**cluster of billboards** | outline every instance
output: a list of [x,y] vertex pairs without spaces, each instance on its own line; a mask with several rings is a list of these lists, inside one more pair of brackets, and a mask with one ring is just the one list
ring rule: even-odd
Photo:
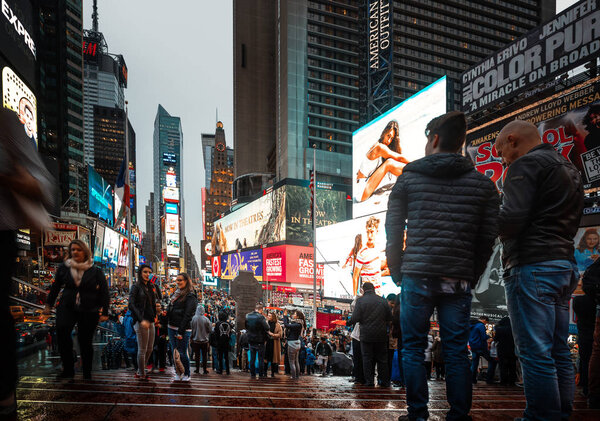
[[97,173],[92,166],[88,165],[88,203],[90,212],[106,222],[113,225],[115,220],[115,204],[113,190],[112,186],[106,182],[106,180]]
[[[103,264],[109,267],[128,267],[128,258],[129,242],[127,238],[116,231],[97,222],[95,228],[95,232],[93,246],[93,258],[94,262]],[[138,247],[134,247],[133,254],[135,261],[135,266],[139,266],[140,258]]]

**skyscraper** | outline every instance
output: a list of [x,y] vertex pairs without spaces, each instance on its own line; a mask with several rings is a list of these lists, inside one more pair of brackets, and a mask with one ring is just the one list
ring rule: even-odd
[[37,57],[39,68],[40,87],[38,96],[39,146],[40,153],[57,162],[59,184],[61,191],[61,212],[68,217],[84,217],[87,210],[86,168],[84,162],[83,113],[82,0],[35,0],[39,17]]
[[[154,201],[154,222],[155,250],[162,249],[167,259],[177,259],[184,257],[182,251],[184,227],[183,170],[182,156],[183,152],[183,136],[180,117],[171,116],[159,103],[154,125],[153,147]],[[172,231],[166,232],[165,221],[168,217],[175,225],[173,218],[177,219],[177,226],[172,225]],[[167,202],[172,209],[171,213],[166,212]]]

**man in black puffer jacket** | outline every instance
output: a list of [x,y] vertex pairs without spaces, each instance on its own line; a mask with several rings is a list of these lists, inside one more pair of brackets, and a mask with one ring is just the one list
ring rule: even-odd
[[386,255],[391,274],[397,284],[402,284],[401,305],[401,322],[403,346],[403,366],[407,390],[408,420],[428,419],[428,394],[424,356],[432,311],[437,307],[446,368],[447,395],[451,407],[446,420],[468,420],[472,397],[472,387],[467,347],[472,290],[481,275],[491,254],[494,240],[497,235],[497,221],[499,206],[498,192],[488,177],[476,171],[471,161],[459,153],[465,140],[466,124],[464,113],[451,112],[434,119],[428,124],[425,133],[427,137],[426,156],[405,166],[390,195],[386,224],[387,240]]
[[387,327],[392,319],[392,315],[390,307],[385,299],[375,294],[375,289],[372,283],[364,282],[362,288],[365,294],[357,300],[356,304],[351,316],[350,325],[360,323],[360,343],[363,366],[364,377],[366,386],[374,386],[374,373],[375,363],[377,363],[378,383],[383,387],[389,387],[390,383],[388,361],[388,340]]

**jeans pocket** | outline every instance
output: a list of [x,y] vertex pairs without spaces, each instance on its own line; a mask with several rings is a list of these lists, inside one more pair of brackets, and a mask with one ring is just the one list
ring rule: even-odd
[[557,270],[553,271],[532,271],[532,275],[534,280],[537,297],[542,303],[553,305],[568,305],[570,294],[570,287],[572,274],[572,270]]

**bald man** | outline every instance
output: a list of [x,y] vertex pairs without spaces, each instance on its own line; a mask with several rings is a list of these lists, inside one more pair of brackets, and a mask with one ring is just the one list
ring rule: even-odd
[[500,132],[496,141],[496,149],[508,169],[503,189],[504,196],[500,212],[500,235],[503,245],[504,276],[508,308],[515,340],[521,361],[527,404],[523,420],[555,420],[568,419],[572,411],[575,383],[569,348],[567,344],[569,317],[569,300],[578,280],[578,273],[574,258],[573,239],[577,231],[583,207],[583,189],[580,175],[576,167],[556,152],[552,145],[542,143],[538,130],[533,124],[517,120],[506,125]]

